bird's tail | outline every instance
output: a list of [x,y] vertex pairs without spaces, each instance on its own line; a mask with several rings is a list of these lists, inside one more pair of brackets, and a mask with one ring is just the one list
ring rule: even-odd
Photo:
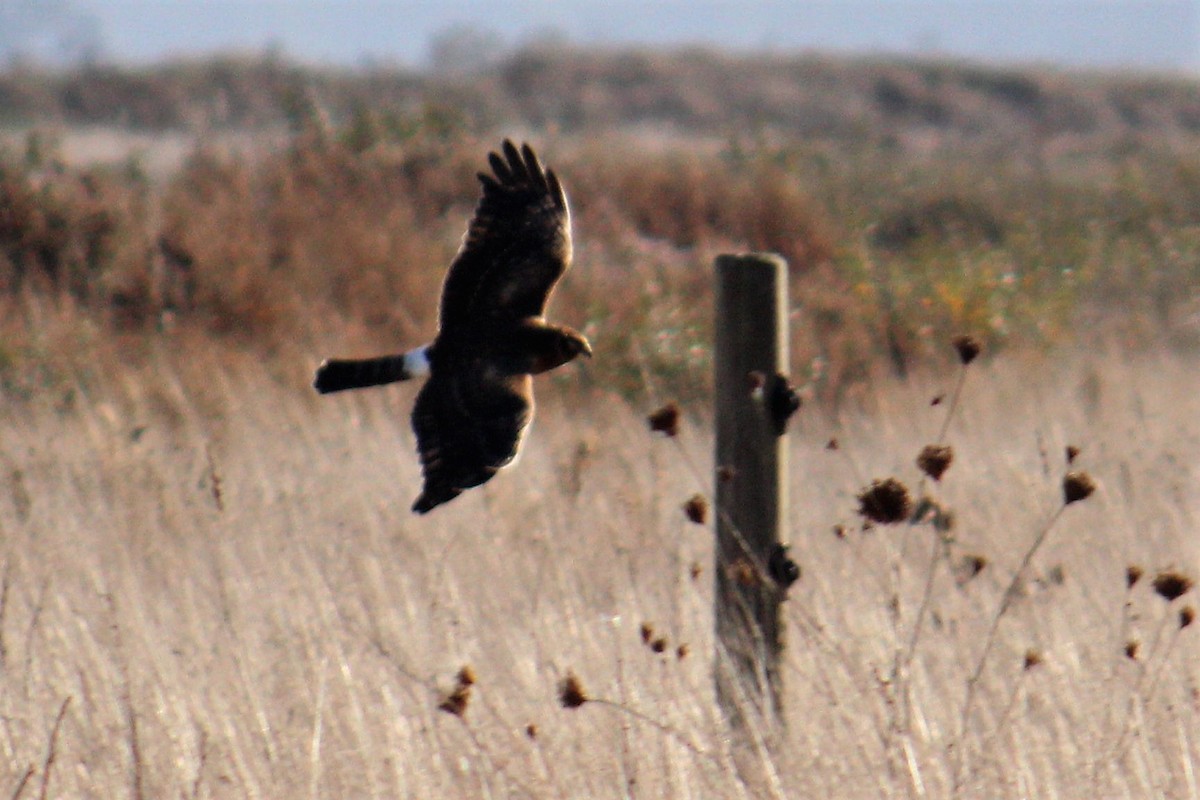
[[367,359],[330,359],[323,362],[316,371],[313,386],[319,393],[324,394],[346,390],[382,385],[405,380],[428,373],[428,362],[423,348],[403,354],[385,356]]

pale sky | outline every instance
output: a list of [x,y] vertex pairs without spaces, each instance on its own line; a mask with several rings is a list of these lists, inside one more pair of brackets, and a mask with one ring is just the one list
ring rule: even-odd
[[[452,25],[465,24],[494,33],[507,47],[551,31],[579,44],[663,44],[698,43],[742,49],[955,55],[1001,62],[1046,62],[1076,65],[1193,68],[1200,66],[1200,0],[781,0],[685,2],[678,0],[527,0],[513,3],[494,0],[93,0],[74,0],[73,7],[93,16],[106,59],[142,61],[221,50],[260,50],[272,44],[299,60],[354,64],[373,59],[419,65],[426,59],[430,37]],[[19,5],[23,0],[0,0],[0,7]]]

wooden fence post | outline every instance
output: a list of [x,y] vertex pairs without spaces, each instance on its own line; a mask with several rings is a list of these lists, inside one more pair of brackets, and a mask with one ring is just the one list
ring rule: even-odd
[[719,255],[716,260],[715,327],[716,516],[715,619],[717,647],[716,670],[717,697],[732,723],[741,724],[749,708],[769,720],[776,720],[782,707],[782,684],[778,665],[783,646],[782,593],[767,574],[767,565],[779,545],[787,514],[787,440],[772,424],[761,393],[754,393],[754,380],[788,372],[787,264],[781,257],[771,254]]

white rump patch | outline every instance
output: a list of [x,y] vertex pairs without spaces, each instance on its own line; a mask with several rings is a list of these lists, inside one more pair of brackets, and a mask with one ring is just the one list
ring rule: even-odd
[[428,376],[430,372],[430,362],[427,355],[428,345],[408,351],[404,355],[404,360],[403,364],[405,372],[412,377]]

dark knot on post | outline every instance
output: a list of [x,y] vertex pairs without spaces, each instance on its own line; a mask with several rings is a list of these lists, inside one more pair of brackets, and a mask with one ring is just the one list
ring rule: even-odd
[[788,554],[789,546],[777,542],[773,547],[769,556],[767,567],[769,575],[778,586],[785,591],[801,577],[801,568]]
[[802,404],[801,398],[785,375],[778,373],[768,376],[758,371],[754,371],[749,374],[748,379],[754,399],[762,404],[775,435],[782,436],[786,431],[788,420],[798,411]]

